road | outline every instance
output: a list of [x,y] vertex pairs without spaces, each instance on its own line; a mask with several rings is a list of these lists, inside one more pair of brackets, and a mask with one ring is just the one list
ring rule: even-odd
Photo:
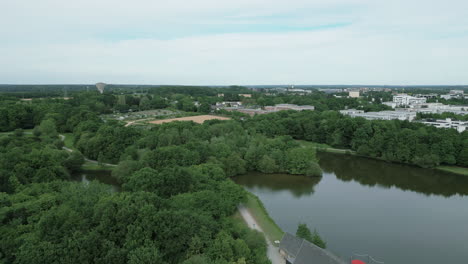
[[[83,158],[85,159],[85,161],[95,164],[99,164],[99,162],[95,160],[91,160],[87,158]],[[61,148],[69,152],[73,152],[73,149],[71,149],[67,147],[64,146]],[[105,166],[109,166],[114,167],[118,165],[106,163],[103,163],[101,164]],[[59,136],[63,142],[65,140],[65,136],[60,134]]]
[[[274,246],[270,240],[265,236],[266,241],[268,246],[267,251],[267,255],[270,260],[273,264],[285,264],[285,260],[283,259],[279,253],[278,248]],[[242,205],[239,205],[238,208],[240,213],[244,220],[247,224],[249,228],[257,230],[263,233],[263,231],[246,207]]]

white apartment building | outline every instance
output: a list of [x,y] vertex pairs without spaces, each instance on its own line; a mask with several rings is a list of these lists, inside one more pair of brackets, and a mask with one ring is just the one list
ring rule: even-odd
[[409,111],[423,113],[440,113],[449,112],[461,115],[465,115],[468,114],[468,106],[458,105],[445,105],[441,103],[424,103],[422,104],[415,104],[413,105],[409,108],[400,109],[400,111]]
[[340,113],[344,115],[348,115],[361,114],[365,112],[362,110],[351,109],[348,109],[344,110],[340,110]]
[[309,110],[313,111],[315,108],[314,106],[306,105],[301,106],[293,104],[277,104],[274,106],[264,106],[265,110],[270,111],[292,110],[301,111],[305,110]]
[[415,119],[416,117],[416,112],[404,111],[388,111],[372,112],[368,112],[366,113],[360,110],[350,109],[346,110],[341,110],[340,113],[351,116],[352,117],[362,117],[368,120],[400,120],[405,121],[403,120],[411,121]]
[[421,122],[421,123],[439,128],[453,128],[457,130],[460,133],[468,129],[468,121],[453,121],[449,118],[448,118],[444,120],[424,121]]
[[393,96],[393,103],[397,104],[396,105],[396,107],[401,106],[409,106],[414,104],[425,103],[426,103],[427,99],[425,98],[419,98],[407,95],[408,94],[401,94]]

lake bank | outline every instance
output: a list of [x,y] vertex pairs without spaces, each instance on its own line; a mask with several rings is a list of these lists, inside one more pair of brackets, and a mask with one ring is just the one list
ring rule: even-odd
[[[404,164],[420,168],[420,167],[413,164],[409,164],[389,161],[387,161],[381,158],[375,157],[363,156],[358,154],[354,151],[349,149],[337,149],[325,144],[318,143],[302,140],[296,140],[303,146],[307,146],[315,148],[319,152],[326,152],[339,154],[352,155],[386,162],[398,164]],[[430,169],[443,171],[465,176],[468,176],[468,168],[457,166],[441,165]]]
[[353,254],[368,254],[386,263],[438,263],[463,261],[468,246],[464,242],[468,234],[465,223],[468,218],[468,212],[464,209],[468,199],[468,177],[433,170],[363,158],[356,156],[319,152],[321,166],[324,171],[324,176],[314,180],[303,176],[248,174],[236,177],[235,181],[260,198],[267,212],[280,228],[286,232],[295,233],[298,223],[306,223],[312,229],[316,228],[327,243],[330,250],[344,259],[348,258]]

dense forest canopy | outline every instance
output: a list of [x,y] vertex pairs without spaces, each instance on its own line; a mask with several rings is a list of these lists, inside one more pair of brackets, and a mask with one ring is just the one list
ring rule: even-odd
[[[9,263],[269,263],[266,254],[266,243],[261,233],[250,230],[233,216],[238,204],[246,200],[246,192],[228,178],[251,171],[319,176],[323,173],[317,163],[315,149],[301,144],[297,140],[304,140],[356,151],[360,155],[396,162],[415,164],[422,167],[432,167],[441,164],[468,166],[468,132],[458,133],[452,129],[441,129],[403,121],[372,121],[344,116],[335,111],[347,107],[378,109],[386,107],[367,98],[338,98],[318,92],[305,96],[283,95],[273,96],[252,92],[252,98],[240,98],[244,103],[261,106],[279,103],[312,104],[318,111],[285,111],[252,117],[234,114],[229,121],[211,120],[201,124],[190,122],[173,122],[149,127],[127,126],[122,122],[102,118],[103,114],[167,108],[194,113],[210,112],[209,105],[222,100],[239,98],[239,93],[250,92],[244,87],[231,87],[218,97],[223,88],[177,87],[147,88],[148,94],[77,92],[69,100],[43,98],[25,102],[10,94],[0,95],[0,158],[0,235],[0,262]],[[70,175],[80,170],[86,158],[116,165],[112,173],[122,186],[122,192],[112,192],[108,186],[94,182],[85,184],[70,181]],[[74,149],[63,149],[65,136]],[[375,93],[372,98],[382,98],[387,95]]]

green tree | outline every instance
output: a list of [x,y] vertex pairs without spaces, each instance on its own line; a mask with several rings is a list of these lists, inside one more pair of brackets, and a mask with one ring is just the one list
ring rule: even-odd
[[71,173],[76,172],[81,170],[81,166],[83,165],[85,161],[83,155],[79,152],[74,150],[64,162],[64,165]]
[[311,231],[309,229],[305,223],[300,223],[302,224],[299,224],[296,232],[296,236],[300,238],[302,238],[310,242],[313,242],[313,239]]
[[314,230],[314,232],[312,238],[312,243],[324,249],[326,248],[326,242],[322,239],[317,231],[318,230]]
[[281,171],[279,171],[279,167],[276,163],[274,159],[267,155],[264,155],[258,164],[258,169],[260,172],[267,173],[277,173]]
[[128,264],[147,264],[158,263],[162,264],[166,263],[162,260],[162,258],[156,247],[152,246],[143,246],[129,252],[128,257]]
[[55,122],[51,119],[47,119],[42,121],[39,127],[39,129],[42,135],[53,138],[58,136],[58,134]]

